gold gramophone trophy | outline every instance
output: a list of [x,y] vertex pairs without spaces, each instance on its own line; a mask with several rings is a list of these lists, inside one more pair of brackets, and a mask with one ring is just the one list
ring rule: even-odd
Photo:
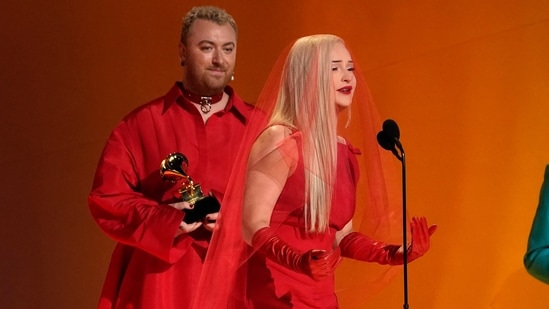
[[186,171],[188,167],[188,159],[183,154],[176,152],[170,154],[161,162],[160,169],[160,175],[163,180],[175,183],[180,180],[182,180],[181,188],[179,190],[182,200],[185,201],[194,206],[192,209],[184,209],[185,213],[186,213],[183,222],[190,223],[203,220],[206,215],[210,213],[214,213],[219,211],[220,205],[216,198],[212,195],[204,196],[200,184],[195,184],[189,175],[187,175]]

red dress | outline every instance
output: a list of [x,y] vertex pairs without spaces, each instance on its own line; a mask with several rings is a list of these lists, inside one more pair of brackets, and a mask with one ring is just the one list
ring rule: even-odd
[[113,131],[107,142],[97,168],[92,190],[89,196],[89,207],[93,217],[104,232],[118,243],[113,254],[99,303],[100,309],[127,308],[139,308],[178,309],[190,307],[211,235],[202,227],[191,233],[173,239],[182,219],[182,212],[166,204],[176,201],[174,194],[180,187],[163,181],[159,173],[160,162],[171,152],[182,152],[189,160],[188,173],[195,183],[201,184],[204,193],[211,192],[221,201],[223,197],[234,159],[239,148],[248,117],[252,110],[252,106],[245,104],[229,86],[224,90],[231,96],[226,108],[210,117],[205,125],[195,106],[182,96],[180,85],[176,83],[166,95],[136,109],[123,119]]
[[[358,178],[358,168],[355,154],[361,153],[349,144],[338,143],[338,159],[335,192],[329,223],[329,229],[323,233],[311,234],[305,232],[304,213],[304,172],[303,161],[300,156],[295,172],[288,178],[272,214],[270,225],[277,229],[277,236],[299,251],[304,252],[315,249],[333,250],[336,232],[344,227],[352,218],[355,208],[356,185]],[[266,258],[260,254],[253,254],[248,263],[247,289],[246,293],[249,308],[265,309],[276,308],[338,308],[337,300],[334,290],[334,275],[318,282],[307,276],[284,267]],[[299,133],[295,133],[296,137],[299,145]]]

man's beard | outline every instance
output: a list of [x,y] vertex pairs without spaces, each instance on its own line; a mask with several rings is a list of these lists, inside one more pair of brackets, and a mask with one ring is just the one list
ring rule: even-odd
[[195,74],[194,70],[188,70],[187,73],[188,77],[187,80],[193,88],[193,91],[200,95],[215,95],[221,93],[230,80],[230,77],[226,75],[219,77],[212,77],[207,74],[201,75]]
[[212,91],[215,90],[216,94],[223,90],[228,83],[230,79],[226,76],[221,77],[223,78],[216,78],[206,77],[203,79],[203,83],[205,87]]

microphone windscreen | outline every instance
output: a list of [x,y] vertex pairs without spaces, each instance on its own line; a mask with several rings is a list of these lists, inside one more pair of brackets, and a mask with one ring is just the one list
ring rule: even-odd
[[394,145],[394,139],[393,139],[390,137],[388,135],[385,131],[379,131],[377,135],[377,139],[378,143],[382,148],[386,150],[390,150],[393,149]]
[[399,128],[397,124],[394,120],[390,119],[386,119],[388,120],[385,120],[382,126],[383,131],[389,136],[387,137],[394,139],[394,138],[399,139],[400,137],[400,133]]

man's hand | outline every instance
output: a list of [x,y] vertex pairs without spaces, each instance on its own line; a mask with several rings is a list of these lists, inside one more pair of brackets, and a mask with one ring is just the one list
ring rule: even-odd
[[[182,220],[180,224],[179,229],[176,233],[176,237],[180,235],[192,232],[197,229],[202,225],[202,222],[199,222],[187,223]],[[194,207],[195,206],[187,202],[181,201],[183,202],[180,202],[169,204],[169,206],[173,207],[179,210],[182,210],[185,215],[184,209],[193,209]]]
[[217,219],[219,213],[218,212],[207,214],[203,221],[203,225],[205,229],[209,231],[213,231],[214,228],[216,223]]

